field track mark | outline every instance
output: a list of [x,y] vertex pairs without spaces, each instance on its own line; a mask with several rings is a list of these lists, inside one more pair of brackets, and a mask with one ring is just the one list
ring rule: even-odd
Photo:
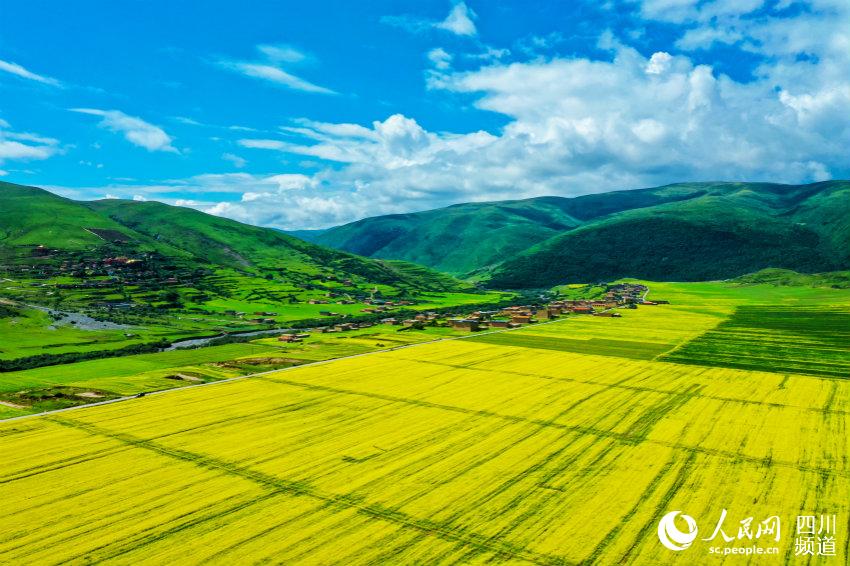
[[[341,394],[359,396],[454,412],[500,419],[518,423],[526,423],[541,427],[549,427],[604,438],[610,438],[627,445],[635,445],[643,442],[674,449],[725,458],[737,462],[748,462],[763,466],[774,465],[806,472],[843,477],[850,477],[850,471],[838,471],[822,467],[801,465],[795,462],[775,460],[769,457],[762,458],[745,455],[732,451],[685,445],[678,442],[649,439],[639,435],[615,432],[588,427],[554,422],[550,420],[534,419],[518,415],[501,414],[492,411],[471,409],[463,407],[376,393],[372,393],[281,379],[272,379],[265,377],[257,377],[265,381],[312,390],[331,391]],[[690,397],[690,393],[683,393],[679,395]]]
[[[656,506],[652,514],[637,533],[632,544],[618,562],[621,564],[627,564],[631,555],[641,541],[646,540],[647,536],[656,528],[658,520],[662,514],[667,511],[669,504],[687,479],[688,475],[696,457],[695,453],[691,453],[683,463],[679,470],[673,483]],[[596,558],[604,550],[608,543],[604,541],[601,545],[594,550],[593,557]],[[660,473],[653,481],[653,491],[656,489],[658,484],[664,475]],[[636,512],[645,500],[641,500],[630,513]],[[621,522],[615,529],[616,532],[625,522]]]
[[[498,373],[548,380],[590,385],[595,385],[608,389],[621,389],[630,391],[655,393],[662,395],[680,396],[685,394],[679,391],[667,390],[644,386],[628,385],[622,383],[625,379],[620,382],[603,382],[592,380],[585,380],[567,377],[560,377],[509,370],[499,368]],[[686,394],[691,397],[721,401],[745,405],[756,405],[773,408],[786,409],[796,409],[823,414],[850,415],[850,410],[830,409],[827,405],[815,407],[809,407],[773,402],[767,402],[693,392]],[[466,366],[430,360],[419,360],[412,358],[399,358],[409,361],[426,364],[436,365],[456,369],[487,372],[492,370],[478,368],[473,365]],[[819,378],[816,376],[802,376],[808,378]],[[671,362],[657,362],[669,364]],[[786,381],[789,376],[785,374]]]
[[148,450],[164,456],[186,462],[211,470],[242,478],[278,493],[308,497],[326,502],[331,506],[354,509],[359,513],[372,518],[390,522],[450,541],[489,551],[497,555],[536,564],[569,565],[562,557],[540,554],[504,541],[496,540],[467,529],[413,517],[400,511],[386,508],[378,504],[364,504],[359,497],[348,494],[333,494],[321,493],[304,482],[286,480],[208,456],[166,446],[127,434],[113,432],[87,423],[59,417],[45,417],[51,422],[64,426],[84,431],[92,435],[114,439],[132,447]]

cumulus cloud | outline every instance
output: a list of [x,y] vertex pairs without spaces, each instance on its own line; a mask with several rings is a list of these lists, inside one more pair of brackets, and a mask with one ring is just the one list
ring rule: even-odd
[[134,145],[145,148],[149,151],[159,151],[179,153],[177,149],[172,146],[172,139],[164,130],[137,117],[131,116],[117,110],[105,110],[89,108],[71,108],[72,112],[102,117],[99,126],[124,135],[125,139]]
[[62,83],[56,79],[35,73],[30,71],[17,63],[0,60],[0,71],[12,74],[24,79],[30,80],[44,84],[56,87],[62,86]]
[[669,53],[663,52],[656,52],[651,56],[645,69],[647,74],[658,75],[662,74],[668,70],[672,62],[673,58]]

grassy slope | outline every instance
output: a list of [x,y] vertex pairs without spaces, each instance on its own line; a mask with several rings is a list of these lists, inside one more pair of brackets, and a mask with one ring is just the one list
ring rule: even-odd
[[0,250],[3,254],[25,257],[29,254],[29,246],[38,245],[72,251],[96,249],[106,243],[85,228],[115,229],[129,237],[131,248],[143,251],[156,251],[171,258],[203,264],[225,266],[251,270],[268,269],[311,277],[319,274],[359,278],[371,283],[403,286],[428,290],[459,290],[466,287],[454,280],[420,267],[388,264],[308,243],[276,230],[252,226],[189,209],[152,202],[137,202],[113,199],[85,203],[69,200],[41,189],[0,182]]
[[138,232],[191,254],[207,263],[247,269],[256,268],[313,275],[359,276],[372,283],[397,284],[431,290],[457,290],[465,287],[451,278],[422,267],[403,264],[390,264],[360,257],[303,241],[280,231],[248,225],[228,219],[210,215],[191,209],[176,207],[154,202],[136,202],[111,199],[86,203],[90,208]]
[[77,250],[99,245],[104,241],[100,238],[82,228],[113,229],[127,233],[126,229],[113,221],[85,208],[81,204],[41,189],[0,182],[0,247],[42,245],[47,247]]

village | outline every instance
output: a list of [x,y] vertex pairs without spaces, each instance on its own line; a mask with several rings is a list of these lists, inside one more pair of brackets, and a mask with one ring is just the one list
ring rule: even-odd
[[[422,312],[410,318],[385,317],[375,322],[345,322],[308,329],[309,331],[324,334],[346,332],[373,327],[378,324],[398,326],[398,331],[422,330],[428,327],[448,327],[454,330],[466,332],[517,328],[526,325],[549,321],[568,315],[584,315],[602,317],[618,318],[623,315],[616,309],[633,309],[640,305],[651,306],[670,303],[666,300],[646,301],[648,288],[642,284],[620,283],[606,286],[604,297],[596,299],[553,300],[544,304],[514,305],[492,310],[478,310],[466,313],[443,313],[432,311]],[[371,314],[385,312],[398,305],[392,302],[382,302],[382,304],[363,308],[362,312]],[[277,339],[282,342],[297,343],[310,336],[310,333],[284,333]]]

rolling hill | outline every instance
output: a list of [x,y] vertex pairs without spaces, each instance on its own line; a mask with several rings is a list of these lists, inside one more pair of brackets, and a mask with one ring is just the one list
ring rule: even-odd
[[86,202],[77,202],[34,187],[0,183],[0,258],[9,261],[31,261],[37,245],[49,250],[40,257],[40,263],[67,259],[67,254],[122,255],[155,254],[165,261],[190,267],[207,266],[236,269],[253,276],[274,276],[297,285],[318,277],[331,277],[363,284],[380,284],[426,290],[450,291],[468,288],[466,284],[432,270],[403,263],[370,259],[306,242],[277,230],[252,226],[191,209],[154,202],[142,202],[114,199]]
[[850,182],[837,181],[795,186],[764,183],[684,183],[655,188],[588,195],[574,198],[544,197],[516,201],[464,204],[426,212],[370,218],[327,230],[316,237],[317,242],[369,256],[413,261],[459,275],[474,275],[495,288],[545,287],[561,283],[607,280],[628,276],[660,280],[690,281],[728,278],[770,267],[785,268],[803,272],[828,271],[850,267]]

